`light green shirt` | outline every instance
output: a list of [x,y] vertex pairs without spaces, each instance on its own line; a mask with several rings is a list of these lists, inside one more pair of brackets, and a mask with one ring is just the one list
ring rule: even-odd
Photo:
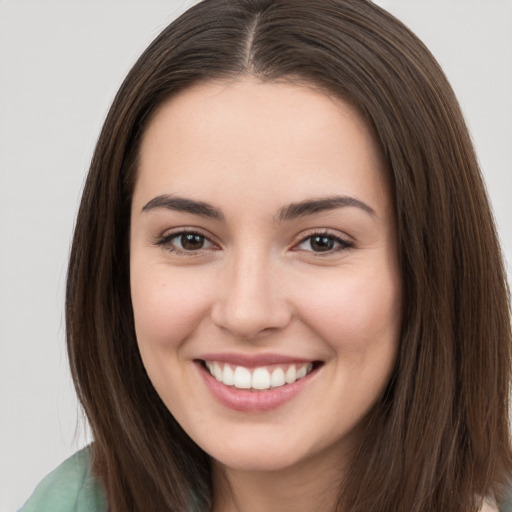
[[84,448],[65,461],[56,469],[44,478],[37,487],[32,495],[19,512],[108,512],[108,507],[104,492],[101,486],[95,479],[91,472],[90,453],[88,448]]

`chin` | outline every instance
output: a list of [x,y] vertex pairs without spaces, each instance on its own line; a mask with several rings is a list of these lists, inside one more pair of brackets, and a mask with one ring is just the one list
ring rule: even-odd
[[279,471],[291,468],[300,463],[302,459],[299,454],[287,451],[283,453],[278,452],[270,448],[265,448],[259,447],[249,448],[240,447],[239,449],[223,450],[216,454],[211,453],[215,460],[221,465],[234,470],[252,472],[270,472]]
[[275,425],[271,427],[274,432],[255,432],[237,436],[232,434],[222,439],[217,443],[213,443],[211,438],[201,446],[216,461],[224,467],[240,471],[259,472],[272,472],[295,469],[304,467],[323,465],[324,461],[329,465],[337,466],[339,461],[343,459],[346,448],[344,441],[339,439],[333,442],[328,436],[320,443],[304,436],[294,438],[291,433],[275,436],[275,430],[279,427]]

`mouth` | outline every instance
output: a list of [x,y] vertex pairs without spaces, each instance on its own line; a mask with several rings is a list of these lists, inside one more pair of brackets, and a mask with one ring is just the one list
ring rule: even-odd
[[254,412],[270,410],[284,404],[299,393],[315,375],[324,363],[320,361],[311,361],[299,360],[291,362],[272,362],[268,364],[264,364],[245,361],[233,361],[237,358],[222,357],[230,361],[213,358],[195,359],[201,375],[209,390],[218,401],[229,408],[246,412]]
[[315,362],[288,364],[275,364],[255,367],[253,368],[216,361],[202,361],[203,365],[217,381],[227,386],[232,386],[238,389],[242,389],[256,391],[262,391],[292,384],[310,374],[315,367]]

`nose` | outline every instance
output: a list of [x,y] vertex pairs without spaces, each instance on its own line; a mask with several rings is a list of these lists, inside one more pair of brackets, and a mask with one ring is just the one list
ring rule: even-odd
[[261,254],[246,254],[234,257],[231,264],[227,264],[219,278],[220,283],[216,295],[211,314],[213,322],[219,327],[234,336],[241,339],[252,340],[260,336],[286,327],[292,318],[292,310],[286,299],[283,286],[283,276],[269,258]]

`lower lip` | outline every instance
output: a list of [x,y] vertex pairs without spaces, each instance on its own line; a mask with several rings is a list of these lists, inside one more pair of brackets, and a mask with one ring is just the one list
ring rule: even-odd
[[313,369],[309,374],[291,384],[286,384],[280,387],[254,391],[239,389],[233,386],[228,386],[216,380],[202,364],[198,362],[197,364],[200,374],[209,390],[216,399],[222,404],[227,407],[237,411],[248,412],[262,412],[278,408],[291,400],[307,386],[311,379],[317,373],[317,369]]

